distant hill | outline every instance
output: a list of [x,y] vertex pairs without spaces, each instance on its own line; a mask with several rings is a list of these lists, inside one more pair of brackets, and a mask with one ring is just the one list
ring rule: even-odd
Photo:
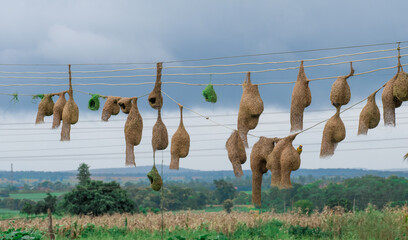
[[[311,176],[314,178],[329,178],[333,177],[348,178],[360,177],[366,175],[373,175],[383,177],[388,177],[394,175],[408,178],[408,173],[407,169],[402,169],[399,171],[393,171],[389,170],[385,171],[361,169],[301,169],[292,173],[292,177],[296,178],[300,176]],[[93,178],[99,180],[110,181],[114,180],[123,183],[130,181],[137,181],[141,180],[146,181],[146,174],[151,170],[151,166],[139,166],[135,168],[117,168],[95,169],[90,170]],[[215,179],[235,178],[232,170],[218,171],[204,171],[181,168],[178,171],[174,170],[169,170],[168,166],[164,166],[164,180],[183,181],[197,180],[211,182]],[[76,180],[77,170],[73,171],[50,172],[32,171],[18,171],[13,173],[13,180],[17,183],[21,184],[28,183],[39,182],[47,180],[52,181],[69,181],[71,182]],[[0,171],[0,184],[7,184],[10,179],[10,172],[6,171]],[[251,177],[251,170],[243,170],[244,174],[243,178]],[[157,168],[161,173],[161,165]],[[269,171],[267,175],[270,175]]]

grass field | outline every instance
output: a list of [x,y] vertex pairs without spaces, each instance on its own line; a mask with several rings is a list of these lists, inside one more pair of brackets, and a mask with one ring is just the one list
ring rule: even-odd
[[[47,193],[11,193],[9,198],[16,199],[27,199],[35,201],[43,200],[46,197]],[[57,196],[57,197],[62,195],[68,192],[54,192],[50,194],[54,195],[52,196]]]

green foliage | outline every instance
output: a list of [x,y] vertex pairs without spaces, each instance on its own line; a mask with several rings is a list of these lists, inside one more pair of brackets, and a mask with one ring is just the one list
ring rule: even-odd
[[90,172],[89,171],[89,166],[87,164],[83,163],[78,167],[78,171],[77,178],[79,181],[79,185],[83,185],[84,186],[88,184],[91,180],[90,176],[91,176]]
[[307,200],[299,200],[294,203],[294,207],[297,208],[302,209],[300,210],[304,213],[309,212],[313,210],[313,203],[311,201]]
[[226,181],[222,179],[220,180],[214,180],[214,183],[216,187],[215,194],[215,195],[221,205],[226,199],[232,199],[236,196],[237,192],[232,183]]
[[26,214],[43,214],[47,213],[48,209],[48,208],[52,211],[50,212],[55,212],[56,208],[57,198],[56,196],[52,196],[49,192],[47,195],[44,199],[44,200],[39,201],[36,203],[25,202],[25,203],[21,211],[21,213]]
[[88,109],[92,110],[93,111],[97,111],[99,109],[100,105],[100,100],[99,102],[100,95],[98,94],[92,94],[92,97],[89,99],[88,104]]
[[206,86],[206,87],[202,92],[203,95],[206,101],[209,102],[213,103],[217,102],[217,95],[214,89],[212,84],[211,83]]
[[75,189],[65,195],[62,204],[62,208],[69,213],[78,215],[87,214],[95,216],[107,213],[113,213],[117,212],[121,213],[126,212],[132,212],[134,209],[134,203],[129,198],[126,191],[122,189],[118,183],[114,182],[105,183],[101,181],[91,181],[86,185],[77,185]]
[[224,210],[228,213],[231,213],[232,211],[233,205],[234,205],[232,200],[231,199],[227,199],[223,202],[223,206]]
[[327,237],[331,235],[329,234],[324,232],[319,228],[311,228],[307,226],[303,227],[298,225],[295,226],[291,225],[288,229],[288,233],[298,238],[310,237],[314,239],[318,238]]
[[3,232],[0,231],[0,239],[5,240],[24,240],[28,239],[33,240],[39,240],[43,239],[44,233],[38,230],[22,230],[21,228],[15,229],[16,228],[11,228]]

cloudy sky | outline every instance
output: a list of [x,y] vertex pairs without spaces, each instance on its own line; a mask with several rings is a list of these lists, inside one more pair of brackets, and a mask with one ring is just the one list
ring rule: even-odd
[[[124,140],[123,127],[126,117],[123,112],[106,123],[100,121],[101,110],[94,112],[87,110],[88,95],[76,91],[75,99],[80,108],[80,122],[72,127],[72,142],[59,142],[59,130],[50,130],[51,116],[42,126],[34,125],[37,106],[28,95],[62,91],[67,86],[4,86],[16,84],[67,84],[67,64],[72,64],[73,84],[135,84],[155,81],[155,62],[164,61],[164,67],[182,67],[164,69],[162,74],[204,74],[190,75],[163,76],[163,90],[182,104],[223,124],[234,128],[242,90],[240,86],[215,86],[219,101],[215,104],[206,103],[200,94],[204,87],[169,84],[165,82],[180,82],[206,84],[211,80],[215,84],[242,83],[246,74],[217,75],[216,73],[256,71],[290,67],[290,70],[252,73],[253,83],[296,81],[298,62],[291,63],[202,68],[184,68],[188,66],[201,66],[243,63],[276,62],[327,57],[348,54],[342,57],[306,62],[305,66],[353,61],[355,70],[359,73],[396,65],[396,44],[331,50],[192,61],[180,61],[186,60],[352,46],[380,43],[390,43],[408,40],[407,22],[402,20],[408,5],[407,1],[325,1],[321,0],[301,1],[113,1],[4,1],[0,13],[0,94],[19,93],[19,103],[10,102],[11,95],[0,95],[0,170],[8,170],[13,162],[15,170],[73,170],[83,161],[93,168],[124,167]],[[302,168],[345,168],[398,169],[408,167],[401,157],[408,151],[407,139],[408,127],[406,105],[397,110],[397,128],[385,128],[381,120],[378,128],[369,131],[368,136],[356,136],[359,113],[364,105],[363,103],[342,115],[347,128],[347,139],[339,145],[335,156],[329,159],[319,159],[319,151],[323,124],[297,137],[294,145],[303,144]],[[191,136],[191,153],[186,159],[181,159],[180,167],[205,170],[231,169],[224,146],[231,130],[214,124],[186,110],[185,125]],[[282,137],[289,133],[289,112],[292,84],[272,84],[259,87],[266,108],[258,126],[252,133],[259,136]],[[334,78],[310,83],[313,99],[305,114],[305,128],[329,117],[334,113],[329,101],[330,88]],[[393,68],[349,78],[352,94],[350,105],[363,99],[390,79],[397,71]],[[152,165],[150,138],[156,112],[149,107],[145,98],[141,98],[138,103],[145,125],[141,145],[135,148],[137,165]],[[74,86],[74,90],[105,95],[128,96],[141,96],[150,92],[153,86],[148,84],[137,86]],[[346,75],[349,70],[348,64],[305,68],[310,79]],[[176,104],[164,96],[163,118],[171,137],[179,122]],[[135,68],[152,68],[143,70],[84,73],[79,71],[102,71]],[[165,165],[169,163],[169,148],[163,152]],[[381,109],[382,105],[379,92],[377,102]],[[250,147],[256,142],[256,138],[250,138]],[[401,54],[408,54],[408,49],[401,49]],[[249,161],[242,167],[249,170]],[[402,57],[402,63],[406,64],[408,58]],[[38,74],[34,72],[55,72],[48,74]],[[349,54],[377,51],[359,55]],[[146,64],[121,64],[117,63],[150,63]],[[251,149],[247,149],[248,159]]]

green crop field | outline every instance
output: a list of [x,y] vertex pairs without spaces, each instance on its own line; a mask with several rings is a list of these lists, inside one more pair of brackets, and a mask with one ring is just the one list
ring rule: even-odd
[[[43,200],[46,197],[47,193],[11,193],[9,198],[16,199],[27,199],[35,201]],[[67,192],[55,192],[51,193],[53,196],[57,196],[57,197],[62,195],[66,193]]]

